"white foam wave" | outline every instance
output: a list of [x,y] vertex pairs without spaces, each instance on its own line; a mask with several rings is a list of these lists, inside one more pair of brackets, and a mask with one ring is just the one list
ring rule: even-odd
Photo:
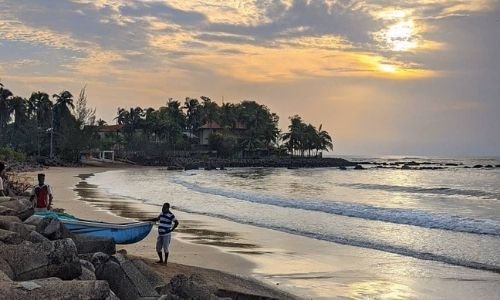
[[421,227],[438,229],[476,234],[482,234],[500,236],[500,222],[495,220],[474,218],[452,215],[432,213],[410,209],[377,207],[368,205],[322,200],[308,199],[286,198],[276,196],[259,194],[241,191],[204,186],[186,181],[180,178],[176,178],[172,181],[193,191],[251,202],[289,208],[317,211],[332,214],[399,224],[411,225]]

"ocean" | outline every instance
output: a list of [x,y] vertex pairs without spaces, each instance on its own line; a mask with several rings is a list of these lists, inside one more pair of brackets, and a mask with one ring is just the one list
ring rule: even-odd
[[[376,163],[364,164],[365,170],[342,170],[330,168],[304,169],[281,169],[259,168],[217,170],[213,171],[195,170],[181,172],[155,168],[120,170],[99,173],[88,179],[89,183],[96,184],[108,193],[160,206],[164,202],[170,202],[176,210],[224,219],[240,223],[288,233],[302,238],[375,250],[411,258],[488,273],[495,278],[500,272],[500,168],[472,168],[476,165],[500,165],[499,158],[461,158],[449,159],[425,157],[347,157],[351,160]],[[404,162],[423,167],[437,167],[443,169],[403,170],[395,162]],[[378,164],[394,168],[376,168]]]

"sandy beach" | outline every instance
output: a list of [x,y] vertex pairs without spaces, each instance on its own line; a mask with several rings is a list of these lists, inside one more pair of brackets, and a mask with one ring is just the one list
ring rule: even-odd
[[[125,250],[131,255],[143,258],[167,279],[177,273],[190,274],[194,272],[204,274],[206,278],[215,280],[214,284],[221,284],[247,292],[258,292],[281,299],[291,297],[281,293],[274,288],[308,299],[465,299],[490,299],[499,282],[497,274],[476,270],[364,248],[338,244],[208,216],[183,212],[176,209],[174,200],[168,193],[165,200],[173,203],[173,211],[182,224],[174,235],[169,266],[165,268],[153,263],[156,258],[155,245],[156,233],[154,228],[147,238],[137,244],[117,247]],[[113,222],[122,222],[156,216],[160,206],[144,203],[137,199],[107,194],[92,177],[98,173],[111,170],[101,168],[51,168],[45,171],[48,183],[54,188],[55,206],[81,218]],[[476,297],[480,291],[484,291],[484,297]]]
[[[173,233],[173,241],[171,245],[171,254],[168,266],[155,264],[157,257],[155,247],[157,230],[155,226],[147,238],[138,243],[130,245],[117,245],[117,250],[125,249],[130,256],[139,257],[144,260],[167,280],[180,273],[188,275],[195,274],[201,274],[206,281],[217,286],[246,293],[253,293],[281,299],[295,299],[291,294],[285,293],[267,284],[252,278],[252,272],[256,265],[240,256],[222,251],[215,247],[186,241],[188,234],[178,233]],[[153,207],[136,203],[123,201],[106,201],[106,205],[88,201],[81,201],[82,195],[88,195],[93,191],[87,186],[78,185],[85,177],[95,173],[108,171],[110,169],[98,168],[52,168],[42,171],[46,174],[48,183],[52,187],[54,195],[54,207],[62,209],[66,212],[84,219],[121,223],[143,218],[157,216],[159,207]],[[197,222],[192,215],[176,212],[184,228]],[[37,173],[27,173],[23,175],[35,177]],[[179,231],[190,232],[189,228]],[[108,205],[112,202],[112,207]]]

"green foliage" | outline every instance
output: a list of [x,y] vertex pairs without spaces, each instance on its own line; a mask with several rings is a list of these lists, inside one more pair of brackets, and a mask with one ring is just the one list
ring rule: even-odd
[[317,130],[313,125],[304,123],[301,117],[297,115],[290,117],[290,124],[288,127],[289,131],[283,135],[283,139],[288,150],[292,155],[297,154],[301,156],[305,156],[307,151],[309,157],[314,151],[316,156],[321,149],[327,151],[333,149],[332,139],[328,132],[322,129],[322,125],[321,124]]
[[82,89],[76,102],[69,90],[53,95],[53,102],[47,93],[35,92],[27,99],[15,96],[0,83],[0,145],[6,145],[18,152],[30,155],[49,156],[51,134],[53,138],[53,147],[55,155],[67,161],[78,161],[80,151],[98,149],[115,149],[141,152],[147,155],[170,155],[180,150],[204,149],[199,144],[200,127],[205,126],[216,133],[209,136],[209,149],[216,150],[219,156],[228,157],[239,155],[254,155],[258,153],[283,153],[287,151],[293,155],[317,155],[319,151],[332,149],[332,137],[324,130],[303,122],[300,116],[292,116],[288,132],[282,135],[278,127],[279,117],[266,106],[253,101],[243,101],[239,103],[224,103],[220,105],[203,95],[200,100],[187,97],[183,103],[170,98],[165,105],[157,109],[136,107],[127,109],[119,107],[115,121],[122,126],[119,131],[108,134],[98,133],[98,129],[106,125],[103,120],[95,121],[95,109],[88,108],[86,90]]
[[16,161],[21,162],[25,161],[26,157],[23,153],[18,152],[10,148],[3,147],[5,148],[0,148],[0,161]]
[[235,136],[229,135],[224,135],[220,133],[214,133],[209,135],[208,140],[209,145],[209,149],[217,151],[218,156],[223,157],[228,157],[233,156],[237,147],[237,140]]

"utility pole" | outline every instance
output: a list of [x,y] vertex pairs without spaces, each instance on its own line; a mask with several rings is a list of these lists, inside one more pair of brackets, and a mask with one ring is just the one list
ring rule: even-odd
[[54,109],[52,109],[52,113],[51,128],[49,128],[50,132],[50,153],[49,155],[50,159],[53,159],[53,141],[54,123]]

